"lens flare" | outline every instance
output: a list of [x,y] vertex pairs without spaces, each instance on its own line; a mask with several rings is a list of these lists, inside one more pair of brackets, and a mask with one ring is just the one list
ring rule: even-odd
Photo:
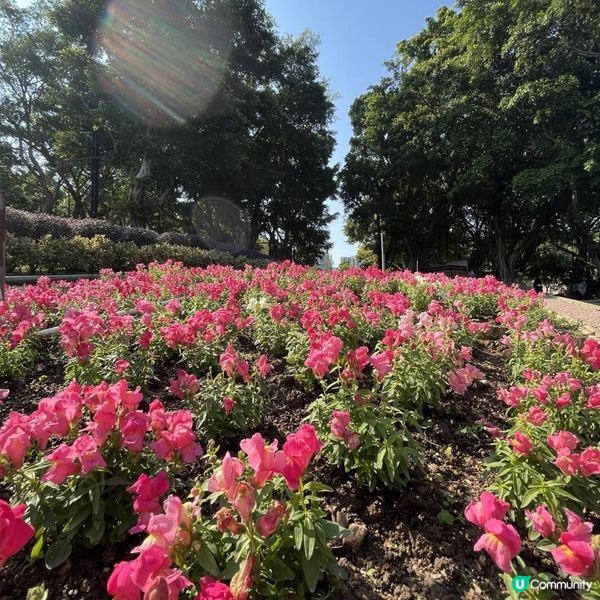
[[246,217],[240,207],[232,201],[225,198],[214,196],[205,196],[197,201],[193,208],[192,218],[197,234],[201,236],[206,240],[223,244],[230,244],[243,247],[247,247],[249,241],[250,227]]
[[225,71],[230,50],[231,30],[222,15],[201,10],[190,0],[110,0],[97,41],[101,65],[98,76],[104,89],[130,112],[150,126],[168,126],[181,124],[201,114],[213,98],[218,90]]

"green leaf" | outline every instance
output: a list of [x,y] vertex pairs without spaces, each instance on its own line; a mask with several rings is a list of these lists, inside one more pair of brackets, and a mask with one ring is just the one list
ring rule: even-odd
[[101,541],[105,531],[105,522],[103,517],[98,518],[94,518],[92,522],[86,527],[85,531],[85,535],[88,541],[91,546],[95,546]]
[[527,506],[540,494],[541,490],[538,488],[532,488],[526,492],[522,500],[521,505],[520,507],[523,508]]
[[220,570],[213,555],[207,547],[204,544],[200,549],[195,556],[198,562],[202,568],[206,570],[209,574],[218,579],[220,575]]
[[303,539],[304,553],[307,559],[310,559],[313,555],[315,547],[316,539],[316,533],[314,525],[311,519],[307,518],[304,523],[303,529],[304,533]]
[[328,539],[334,539],[341,538],[348,535],[350,533],[349,530],[342,527],[336,523],[331,521],[322,521],[321,526],[325,534]]
[[31,551],[31,558],[35,560],[36,559],[41,558],[43,546],[44,544],[44,538],[43,534],[41,535],[40,535],[33,547]]
[[45,557],[45,564],[48,569],[53,569],[60,565],[68,559],[72,551],[72,547],[71,543],[63,539],[64,540],[59,540],[50,546],[46,552]]
[[276,556],[272,555],[267,560],[265,563],[265,567],[269,573],[272,580],[277,582],[289,580],[293,580],[295,577],[294,571],[288,567],[286,563]]
[[294,528],[294,533],[295,549],[299,551],[302,547],[303,543],[303,528],[301,523],[297,523]]
[[306,583],[311,593],[315,591],[316,587],[321,575],[319,553],[314,553],[309,560],[303,554],[302,559],[302,567],[304,574]]
[[334,492],[332,488],[324,484],[315,481],[311,481],[303,485],[304,491],[315,492],[325,492],[329,493]]

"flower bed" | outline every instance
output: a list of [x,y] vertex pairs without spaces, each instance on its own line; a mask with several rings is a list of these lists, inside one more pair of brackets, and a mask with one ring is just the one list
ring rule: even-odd
[[[597,434],[595,419],[598,350],[593,339],[582,344],[554,330],[536,296],[505,286],[492,278],[473,279],[353,269],[329,273],[287,263],[240,271],[228,267],[188,268],[173,262],[143,266],[121,278],[106,270],[101,280],[54,284],[42,278],[37,285],[9,289],[8,302],[0,306],[0,371],[5,381],[0,431],[1,527],[16,532],[14,545],[0,549],[0,560],[9,559],[0,575],[0,593],[15,599],[1,586],[22,585],[16,570],[28,554],[32,559],[27,584],[42,583],[58,597],[121,598],[285,598],[354,593],[369,597],[403,597],[461,589],[466,596],[484,588],[492,598],[501,593],[490,564],[481,565],[463,540],[473,531],[460,515],[460,505],[487,483],[481,465],[488,438],[476,421],[485,414],[487,430],[498,436],[489,468],[498,471],[491,493],[467,511],[466,518],[485,529],[479,543],[505,572],[520,547],[523,524],[508,505],[529,510],[530,521],[549,523],[548,510],[563,541],[578,525],[561,524],[562,510],[578,500],[588,512],[596,510]],[[94,563],[93,552],[99,557],[92,588],[70,572],[74,560]],[[509,376],[526,380],[495,395]],[[538,561],[555,550],[545,542],[535,551]],[[57,326],[57,336],[39,337],[40,330]],[[414,571],[421,567],[431,572],[420,580]],[[102,573],[102,560],[110,560],[109,573]],[[458,565],[472,575],[465,582]],[[558,560],[551,577],[565,565]],[[505,418],[502,399],[511,407]],[[558,432],[570,430],[576,440]]]

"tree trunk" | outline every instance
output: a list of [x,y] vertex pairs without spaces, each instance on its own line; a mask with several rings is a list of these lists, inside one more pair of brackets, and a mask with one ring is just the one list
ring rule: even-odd
[[495,214],[493,221],[493,228],[496,245],[495,254],[495,260],[498,277],[506,284],[512,284],[514,280],[514,266],[509,258],[504,237],[504,233],[501,226],[499,216]]
[[151,175],[151,171],[152,161],[146,156],[144,156],[139,170],[132,182],[129,194],[129,203],[131,207],[131,211],[132,217],[131,221],[133,226],[143,227],[147,225],[149,218],[145,204],[145,197],[146,185]]

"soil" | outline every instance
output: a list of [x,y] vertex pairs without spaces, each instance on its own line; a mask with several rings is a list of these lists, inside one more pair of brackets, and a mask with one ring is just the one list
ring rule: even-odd
[[[358,487],[349,475],[317,458],[312,468],[312,476],[335,489],[325,506],[335,520],[366,526],[367,535],[364,543],[354,551],[344,547],[335,550],[340,564],[349,574],[337,593],[338,600],[354,599],[375,600],[499,599],[507,597],[497,569],[486,555],[474,552],[472,547],[480,532],[463,518],[463,508],[487,486],[483,461],[489,453],[490,440],[476,421],[482,417],[502,427],[504,407],[496,398],[496,390],[506,384],[506,350],[498,341],[487,341],[474,350],[474,364],[486,373],[486,380],[479,382],[463,396],[448,394],[440,411],[429,410],[426,415],[426,428],[418,437],[423,449],[422,465],[415,468],[406,487],[399,491],[377,489],[371,493]],[[104,600],[106,582],[114,564],[126,559],[135,541],[130,538],[120,545],[80,551],[61,567],[51,572],[46,570],[42,561],[30,563],[25,551],[8,561],[0,575],[0,600],[23,600],[29,587],[44,582],[49,590],[49,600]],[[274,360],[275,369],[268,377],[269,399],[264,422],[259,429],[266,439],[281,438],[295,430],[306,416],[307,408],[318,392],[301,390],[282,360]],[[63,386],[60,368],[47,368],[19,382],[0,384],[11,389],[10,399],[0,409],[0,423],[11,409],[31,411],[39,399],[55,392]],[[551,564],[542,565],[525,548],[524,555],[528,563],[552,570]]]

